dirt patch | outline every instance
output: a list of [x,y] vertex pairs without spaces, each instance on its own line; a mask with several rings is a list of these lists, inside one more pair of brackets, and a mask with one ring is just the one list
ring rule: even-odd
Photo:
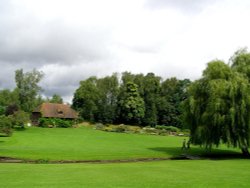
[[42,164],[59,164],[78,163],[95,163],[99,164],[114,163],[124,163],[141,162],[145,162],[158,161],[169,160],[172,158],[145,158],[127,159],[108,160],[48,160],[40,159],[36,160],[22,159],[7,157],[0,157],[0,163],[23,163]]
[[22,163],[23,161],[23,160],[15,158],[7,157],[0,157],[0,163]]
[[152,158],[141,158],[129,159],[125,159],[105,160],[53,160],[39,159],[35,160],[25,159],[21,159],[9,157],[1,157],[0,155],[0,163],[23,163],[42,164],[60,164],[79,163],[89,163],[98,164],[117,163],[126,163],[145,162],[159,161],[170,160],[198,160],[202,159],[202,158],[198,156],[186,155],[183,154],[183,155],[172,157]]

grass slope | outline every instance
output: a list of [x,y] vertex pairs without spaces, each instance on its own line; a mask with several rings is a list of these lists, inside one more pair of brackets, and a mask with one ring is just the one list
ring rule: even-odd
[[[181,145],[183,138],[175,137],[152,136],[146,135],[125,134],[121,133],[110,133],[101,131],[97,131],[90,128],[81,128],[56,129],[44,128],[28,128],[27,130],[15,132],[13,136],[8,138],[0,137],[0,156],[4,156],[28,159],[68,160],[84,160],[107,159],[122,159],[133,158],[156,157],[163,157],[170,156],[180,153],[174,148]],[[171,151],[168,155],[163,149]]]
[[0,164],[0,177],[1,187],[6,187],[11,188],[13,187],[26,188],[33,187],[60,188],[101,187],[106,188],[117,187],[136,187],[140,188],[153,187],[161,188],[170,187],[223,187],[231,188],[240,187],[250,187],[250,183],[249,179],[250,175],[250,164],[248,160],[178,160],[176,161],[168,161],[141,163],[106,164],[21,164]]
[[[82,128],[71,128],[65,129],[61,128],[28,128],[27,130],[15,132],[12,137],[0,137],[0,156],[4,156],[25,159],[59,160],[101,160],[126,159],[156,157],[171,157],[180,155],[182,152],[180,148],[182,143],[183,137],[165,136],[160,136],[142,135],[118,133],[113,133],[94,130],[91,128],[84,127]],[[193,154],[203,152],[198,148],[192,148],[191,153]]]

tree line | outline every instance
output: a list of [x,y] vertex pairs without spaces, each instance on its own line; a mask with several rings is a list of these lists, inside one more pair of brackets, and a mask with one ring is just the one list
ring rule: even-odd
[[147,126],[165,125],[174,126],[179,128],[183,128],[183,112],[182,103],[187,97],[187,92],[186,92],[188,85],[192,82],[188,79],[180,80],[176,78],[171,78],[164,80],[160,77],[155,75],[154,73],[142,74],[133,74],[129,72],[124,72],[120,75],[116,73],[111,76],[107,76],[103,78],[91,77],[80,82],[79,88],[75,91],[72,106],[78,111],[80,116],[85,120],[93,122],[124,124]]
[[169,125],[181,128],[186,127],[190,129],[190,143],[202,146],[210,150],[213,146],[218,146],[223,143],[233,147],[239,147],[244,155],[250,156],[248,149],[250,144],[250,54],[245,48],[235,52],[228,62],[216,59],[208,63],[206,69],[204,70],[201,78],[192,82],[188,79],[180,80],[173,78],[167,79],[163,81],[160,77],[150,73],[146,75],[140,74],[132,74],[128,72],[124,72],[120,79],[116,74],[102,78],[91,77],[85,80],[80,82],[80,87],[76,90],[73,100],[73,107],[79,111],[82,118],[95,122],[137,124],[144,126]]
[[[176,78],[169,78],[164,80],[153,73],[143,74],[134,74],[127,72],[122,73],[121,75],[115,74],[103,78],[91,77],[80,82],[79,88],[75,91],[72,106],[78,111],[81,118],[93,122],[150,126],[162,125],[173,126],[180,128],[186,127],[190,129],[190,143],[197,144],[203,146],[209,149],[222,143],[235,147],[239,147],[245,155],[250,155],[248,149],[250,142],[250,53],[244,49],[236,52],[227,63],[220,60],[214,60],[208,63],[200,79],[192,82],[188,79],[180,80]],[[5,90],[0,90],[0,131],[9,134],[9,127],[17,126],[21,127],[28,116],[36,106],[45,101],[38,93],[42,90],[38,85],[44,74],[36,70],[24,73],[22,69],[16,71],[15,77],[16,83],[16,87],[13,91]],[[62,102],[60,95],[54,95],[52,99],[47,99],[47,101],[54,102]]]

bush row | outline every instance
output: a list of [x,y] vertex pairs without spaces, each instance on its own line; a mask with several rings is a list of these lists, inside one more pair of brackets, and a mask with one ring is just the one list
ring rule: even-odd
[[128,133],[137,133],[142,134],[161,135],[188,135],[189,133],[189,132],[185,130],[183,131],[182,132],[179,128],[171,126],[161,126],[159,125],[154,128],[155,127],[147,127],[131,126],[122,124],[118,125],[104,125],[100,123],[96,123],[94,127],[95,129],[109,132]]
[[57,118],[40,118],[39,121],[39,126],[47,128],[51,128],[55,127],[64,128],[73,127],[71,126],[75,123],[71,120],[65,120]]
[[172,132],[180,132],[180,129],[176,127],[172,126],[157,125],[156,125],[156,127],[155,128],[160,130],[164,130]]

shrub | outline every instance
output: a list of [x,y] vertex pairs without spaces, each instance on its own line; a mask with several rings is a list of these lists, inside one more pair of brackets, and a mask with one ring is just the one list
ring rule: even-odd
[[179,128],[172,126],[166,126],[160,125],[156,125],[155,129],[156,127],[156,129],[165,130],[171,132],[178,132],[181,130]]
[[73,123],[74,122],[70,120],[66,120],[58,118],[40,118],[39,121],[39,125],[42,127],[52,128],[53,127],[65,128],[72,127]]
[[11,118],[4,115],[0,116],[0,133],[2,133],[6,136],[11,136],[12,132],[13,132],[12,127],[12,122]]
[[30,121],[30,117],[29,114],[23,111],[15,111],[17,112],[13,112],[15,113],[9,116],[11,118],[12,122],[12,124],[13,128],[18,129],[24,129],[25,125],[26,124]]
[[157,129],[149,126],[145,127],[143,127],[141,133],[152,134],[153,135],[157,135],[159,132]]
[[123,124],[119,124],[121,125],[112,125],[104,126],[104,124],[102,128],[101,129],[99,125],[99,129],[100,128],[99,130],[107,131],[108,132],[116,132],[120,133],[127,132],[128,128],[129,127]]
[[113,132],[117,132],[121,133],[126,131],[127,129],[126,125],[122,124],[119,125],[115,126],[114,126],[113,130],[115,131]]
[[0,115],[4,115],[6,110],[6,108],[5,107],[0,105]]
[[95,129],[99,130],[103,130],[105,126],[101,123],[97,123],[96,125],[95,123]]
[[126,132],[129,133],[140,133],[141,131],[141,127],[137,126],[127,126],[127,128]]

